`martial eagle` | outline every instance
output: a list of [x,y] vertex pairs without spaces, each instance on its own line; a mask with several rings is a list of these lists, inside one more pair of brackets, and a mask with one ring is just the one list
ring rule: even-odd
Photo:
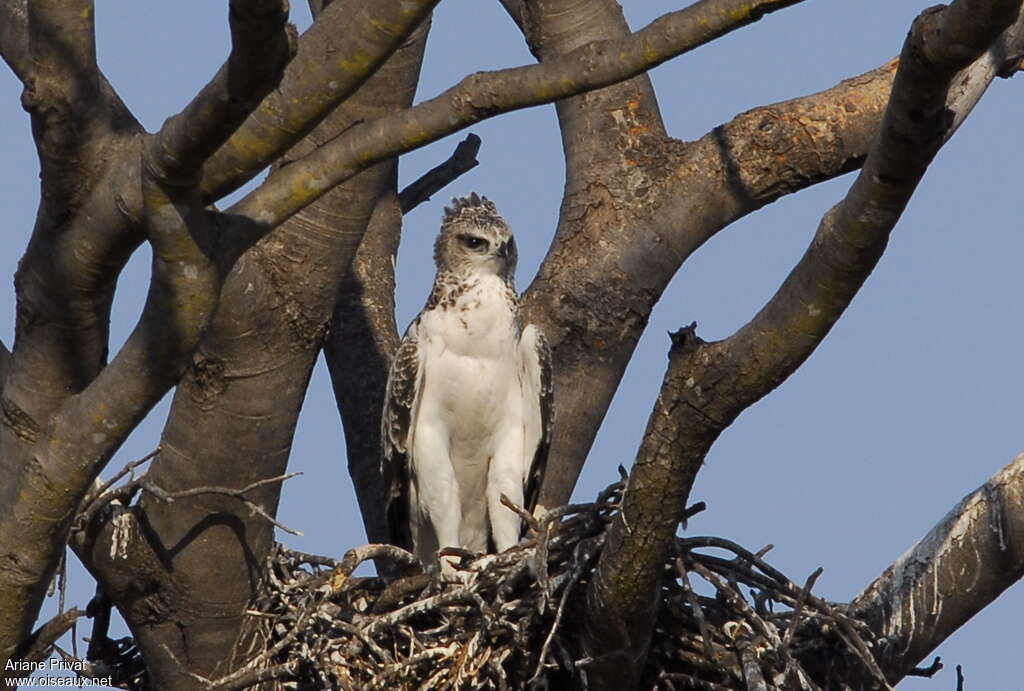
[[541,331],[535,325],[522,325],[514,278],[518,252],[511,231],[491,201],[474,193],[447,206],[434,248],[437,275],[425,307],[408,328],[390,367],[382,420],[382,472],[386,485],[386,513],[393,542],[414,552],[426,564],[437,564],[437,550],[450,546],[477,552],[504,550],[518,543],[522,530],[520,516],[501,503],[501,494],[533,512],[546,463],[552,419],[551,354]]

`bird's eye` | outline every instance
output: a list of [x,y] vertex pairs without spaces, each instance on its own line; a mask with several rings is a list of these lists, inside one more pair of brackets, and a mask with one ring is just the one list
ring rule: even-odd
[[469,249],[476,250],[486,247],[488,243],[486,240],[475,236],[465,235],[460,237],[464,245]]

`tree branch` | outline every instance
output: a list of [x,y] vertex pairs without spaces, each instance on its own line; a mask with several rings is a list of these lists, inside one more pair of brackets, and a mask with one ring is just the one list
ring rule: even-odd
[[302,536],[303,532],[288,527],[275,519],[257,502],[244,496],[255,489],[272,484],[281,483],[303,473],[295,472],[252,482],[241,488],[236,488],[213,486],[201,486],[173,492],[169,492],[156,485],[144,477],[136,481],[139,487],[166,503],[172,503],[177,499],[200,496],[207,494],[214,494],[236,498],[243,502],[249,510],[283,531],[296,536]]
[[8,65],[17,78],[23,82],[28,76],[30,64],[28,37],[27,0],[9,0],[0,4],[0,55]]
[[[25,73],[24,101],[32,119],[33,133],[41,163],[41,203],[30,243],[15,277],[19,319],[5,397],[26,425],[23,431],[30,439],[68,395],[81,391],[106,362],[110,306],[117,273],[139,241],[124,249],[127,225],[122,193],[126,188],[138,196],[139,126],[94,65],[91,2],[33,3],[29,6],[17,1],[4,3],[0,23],[14,12],[25,43],[32,50],[32,68]],[[0,454],[0,469],[15,462],[10,454]],[[55,55],[61,59],[48,63],[39,63]],[[141,217],[140,201],[133,216]]]
[[[47,443],[72,463],[94,475],[152,406],[176,383],[214,312],[222,278],[213,257],[215,234],[210,215],[204,210],[196,188],[197,173],[205,160],[278,81],[290,54],[290,41],[286,27],[286,9],[280,0],[233,0],[231,7],[233,46],[227,65],[180,115],[170,119],[160,133],[147,140],[142,165],[142,194],[148,240],[153,250],[152,277],[148,299],[139,323],[117,356],[80,395],[72,398],[59,412]],[[72,496],[80,497],[85,488],[75,487]],[[253,60],[257,53],[270,58]],[[211,114],[223,121],[210,122]]]
[[125,486],[110,490],[116,483],[142,465],[149,462],[160,453],[160,446],[153,451],[141,458],[128,463],[118,471],[108,480],[91,489],[81,503],[80,509],[71,528],[72,536],[69,540],[73,545],[76,541],[75,532],[87,530],[98,513],[114,499],[123,498],[123,504],[127,505],[134,494],[140,488],[137,483],[132,482]]
[[[63,93],[66,101],[84,100],[95,95],[99,83],[95,47],[94,6],[93,0],[34,0],[27,4],[27,18],[28,40],[32,61],[31,77],[56,80],[62,83],[47,85]],[[17,21],[18,9],[13,9],[14,17]]]
[[[624,495],[622,511],[610,529],[606,547],[589,591],[584,626],[585,640],[596,654],[610,660],[613,653],[624,653],[635,667],[645,654],[661,573],[653,564],[663,563],[695,476],[711,444],[738,414],[784,381],[809,356],[835,323],[880,259],[890,233],[952,124],[946,117],[946,98],[957,72],[975,61],[1018,16],[1021,0],[959,0],[948,11],[928,10],[917,19],[906,42],[882,126],[861,172],[843,201],[826,214],[809,249],[770,301],[748,324],[723,341],[708,344],[695,337],[695,325],[674,334],[668,371]],[[607,665],[600,683],[619,684],[628,665]],[[950,22],[963,21],[966,5],[973,32]],[[958,43],[942,42],[956,35]]]
[[525,4],[526,0],[498,0],[512,19],[524,32],[526,31],[525,24],[526,9]]
[[374,543],[386,543],[391,539],[384,512],[386,492],[380,472],[381,417],[389,365],[399,340],[394,311],[395,274],[394,265],[402,227],[402,216],[394,191],[379,198],[357,252],[339,286],[338,296],[324,349],[345,434],[349,473],[353,480],[368,540]]
[[540,64],[471,75],[439,96],[408,109],[354,127],[302,159],[272,174],[262,185],[233,206],[229,212],[255,219],[260,225],[254,236],[239,239],[247,244],[316,199],[326,191],[374,163],[420,147],[481,120],[509,111],[552,102],[622,81],[761,18],[764,14],[795,4],[802,0],[705,0],[685,9],[665,15],[636,33],[623,38],[592,42],[565,56]]
[[51,651],[54,643],[70,629],[78,619],[86,613],[76,608],[72,608],[53,617],[35,631],[29,638],[24,641],[23,649],[16,654],[17,659],[24,663],[37,663],[46,659]]
[[202,187],[205,200],[215,201],[244,184],[304,137],[339,104],[350,96],[403,44],[430,13],[439,0],[354,0],[328,5],[299,40],[297,56],[290,63],[278,90],[272,93],[205,166]]
[[79,183],[75,179],[76,163],[86,142],[90,122],[96,115],[95,109],[100,83],[95,48],[94,8],[92,0],[35,0],[27,4],[27,23],[30,66],[22,98],[23,107],[32,115],[33,132],[40,158],[43,203],[54,217],[70,206]]
[[[235,487],[284,473],[308,380],[323,340],[342,276],[349,265],[373,209],[384,190],[393,189],[394,167],[388,162],[350,181],[291,219],[235,263],[221,290],[218,312],[178,385],[164,431],[161,452],[148,472],[148,480],[171,493],[201,486]],[[214,678],[245,663],[245,653],[232,646],[246,624],[245,607],[255,591],[267,554],[274,544],[274,527],[262,517],[253,515],[236,498],[210,494],[180,498],[170,506],[145,493],[122,519],[140,528],[131,532],[127,560],[109,558],[114,532],[108,521],[76,549],[87,565],[104,582],[147,659],[152,684],[164,688],[207,688],[184,676],[164,646],[204,675]],[[371,119],[394,109],[408,107],[415,91],[427,28],[423,22],[409,45],[401,47],[362,87],[277,163],[283,166],[351,126],[353,121]],[[255,488],[250,496],[273,516],[279,497],[279,485]],[[209,577],[212,563],[218,564],[216,578]],[[155,608],[162,613],[158,622],[151,615]]]
[[190,180],[197,176],[205,163],[252,113],[267,94],[277,87],[281,80],[286,66],[295,53],[294,27],[287,23],[288,13],[287,3],[282,0],[231,0],[229,18],[232,41],[232,48],[226,63],[209,82],[180,113],[168,119],[157,136],[154,165],[160,166],[169,178],[175,180]]
[[11,354],[4,343],[0,342],[0,394],[2,394],[5,382],[10,365]]
[[1024,576],[1024,457],[1022,453],[978,489],[964,498],[919,542],[904,554],[853,600],[850,610],[890,643],[881,652],[879,662],[892,684],[910,673],[918,663],[962,625]]
[[148,239],[153,251],[152,276],[148,297],[138,324],[116,357],[81,394],[69,400],[59,413],[48,443],[74,450],[75,463],[91,460],[90,469],[94,475],[140,420],[178,380],[215,310],[222,279],[213,257],[213,244],[216,233],[211,216],[203,208],[194,186],[180,187],[151,162],[160,155],[154,149],[160,144],[154,137],[147,151],[142,182]]
[[15,489],[13,501],[0,507],[0,554],[19,554],[17,573],[0,571],[0,655],[11,651],[12,639],[34,620],[49,578],[62,554],[72,518],[100,470],[143,417],[177,381],[216,305],[221,278],[210,254],[214,233],[195,187],[177,188],[146,163],[142,183],[148,237],[154,253],[149,295],[138,324],[115,359],[79,394],[69,397],[23,451],[24,460],[8,483]]
[[427,201],[436,193],[480,163],[476,159],[482,140],[476,135],[471,133],[458,144],[454,152],[447,160],[423,174],[420,178],[408,185],[398,196],[399,206],[402,214],[406,214],[419,205]]
[[[738,219],[782,197],[860,167],[877,132],[888,101],[897,60],[845,81],[826,91],[743,113],[692,144],[660,139],[637,126],[638,136],[616,135],[632,165],[630,174],[602,180],[600,187],[590,181],[609,165],[605,162],[573,188],[562,209],[563,225],[568,221],[576,232],[560,233],[525,298],[528,317],[542,327],[556,355],[555,391],[574,391],[570,400],[555,400],[560,412],[553,436],[551,456],[540,503],[551,506],[566,502],[653,306],[681,265],[707,240]],[[950,136],[997,74],[995,68],[1021,51],[1023,22],[1019,19],[990,50],[955,79],[946,105],[954,115]],[[606,137],[613,126],[638,124],[631,106],[608,107],[612,117],[588,133],[593,137]],[[614,232],[608,230],[610,218],[624,218]],[[588,233],[601,238],[600,248],[588,243]],[[635,257],[625,268],[618,256]]]

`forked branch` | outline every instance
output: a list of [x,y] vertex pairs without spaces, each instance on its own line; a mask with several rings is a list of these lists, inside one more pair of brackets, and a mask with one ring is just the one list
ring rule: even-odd
[[[590,589],[584,630],[593,654],[609,657],[618,648],[636,669],[645,654],[650,622],[661,574],[652,564],[660,563],[672,539],[696,473],[713,441],[742,411],[776,387],[807,359],[845,310],[882,255],[890,233],[952,124],[947,116],[947,94],[958,72],[980,57],[1018,16],[1021,0],[959,0],[948,10],[928,9],[915,22],[905,44],[886,114],[865,164],[845,199],[825,215],[808,250],[770,301],[749,323],[724,341],[705,343],[695,336],[695,325],[674,334],[669,367],[625,493],[621,517],[610,528],[607,548]],[[624,666],[621,660],[598,677],[621,683]]]
[[[33,78],[51,82],[43,87],[47,91],[60,92],[68,103],[77,107],[88,107],[88,99],[95,95],[99,83],[96,57],[94,0],[34,0],[27,4],[27,25],[28,43],[32,61],[31,73]],[[12,17],[17,21],[18,11],[14,8]]]
[[74,177],[90,122],[95,118],[94,108],[99,92],[100,81],[96,58],[93,0],[35,0],[27,4],[27,30],[30,61],[22,101],[32,118],[34,136],[39,154],[44,207],[54,216],[73,204],[77,183]]
[[231,0],[229,18],[232,41],[232,48],[227,61],[208,84],[196,95],[183,111],[167,120],[157,136],[152,163],[161,167],[170,180],[191,180],[197,176],[204,164],[250,115],[267,94],[277,87],[294,52],[294,28],[287,23],[288,9],[285,0]]
[[[552,102],[622,81],[752,22],[772,11],[795,4],[801,0],[707,0],[682,10],[666,14],[639,31],[624,38],[593,42],[560,58],[533,65],[471,75],[442,94],[415,107],[356,126],[297,162],[275,172],[259,187],[231,208],[231,213],[248,216],[264,225],[264,233],[348,178],[375,163],[415,149],[479,121],[509,111]],[[259,237],[249,237],[244,241],[253,243]]]
[[326,7],[309,30],[299,39],[297,55],[288,67],[279,89],[268,96],[259,108],[211,159],[205,167],[202,187],[205,200],[214,201],[244,184],[298,142],[341,103],[354,93],[410,36],[440,0],[355,0],[351,2],[336,2]]

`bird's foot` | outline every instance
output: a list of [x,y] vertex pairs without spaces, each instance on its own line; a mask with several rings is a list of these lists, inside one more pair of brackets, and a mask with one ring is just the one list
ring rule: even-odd
[[440,574],[442,582],[455,583],[465,585],[475,580],[475,573],[467,568],[478,555],[470,551],[452,547],[447,547],[439,551]]

